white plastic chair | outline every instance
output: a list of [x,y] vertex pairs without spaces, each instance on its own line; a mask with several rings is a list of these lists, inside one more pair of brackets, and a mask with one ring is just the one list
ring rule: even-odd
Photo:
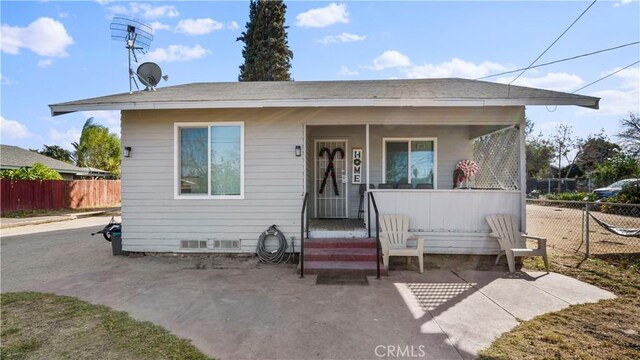
[[[546,249],[546,238],[532,236],[519,232],[519,219],[511,215],[490,215],[485,218],[493,232],[489,236],[496,238],[500,244],[501,250],[496,259],[496,265],[502,255],[506,256],[510,273],[515,272],[515,257],[523,257],[542,256],[544,261],[546,271],[549,272],[547,252]],[[536,249],[527,248],[526,243],[526,239],[536,240],[538,244]]]
[[[418,257],[419,263],[420,273],[423,273],[423,267],[424,239],[415,236],[408,231],[409,227],[409,218],[405,216],[382,215],[380,218],[380,224],[381,230],[380,237],[383,254],[383,264],[388,269],[390,256],[399,256]],[[415,247],[408,244],[408,240],[416,240]]]

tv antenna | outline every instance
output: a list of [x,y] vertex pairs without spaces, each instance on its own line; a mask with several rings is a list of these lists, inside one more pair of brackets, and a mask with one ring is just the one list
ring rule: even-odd
[[[140,92],[132,66],[132,59],[136,64],[138,61],[136,53],[145,54],[148,50],[153,39],[153,31],[151,26],[133,18],[122,16],[115,16],[110,24],[111,36],[112,40],[120,41],[124,41],[128,54],[128,63],[129,67],[128,72],[129,79],[130,95],[132,92],[132,82],[136,87]],[[151,86],[139,77],[140,80],[149,88],[154,89],[155,85]]]

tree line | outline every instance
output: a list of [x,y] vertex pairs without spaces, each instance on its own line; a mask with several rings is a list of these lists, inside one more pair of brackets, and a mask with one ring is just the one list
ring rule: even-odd
[[[526,118],[526,165],[528,178],[552,177],[563,178],[592,178],[597,186],[604,186],[624,178],[640,177],[640,114],[630,112],[627,117],[620,120],[621,130],[614,136],[619,139],[618,143],[612,142],[603,130],[594,134],[590,134],[585,138],[576,137],[573,133],[573,128],[566,124],[559,124],[551,134],[545,137],[542,133],[534,134],[534,127],[532,122]],[[552,176],[551,165],[557,164],[557,173]]]

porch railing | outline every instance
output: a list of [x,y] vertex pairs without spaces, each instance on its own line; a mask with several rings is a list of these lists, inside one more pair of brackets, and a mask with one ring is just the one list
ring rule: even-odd
[[368,237],[371,238],[371,205],[372,203],[374,208],[376,219],[376,267],[377,275],[376,279],[380,279],[380,250],[381,246],[380,239],[379,214],[378,208],[376,203],[375,198],[372,192],[368,192],[368,210],[367,214],[368,218],[367,226],[368,230]]
[[[308,199],[308,192],[305,192],[304,197],[303,203],[301,211],[301,222],[300,226],[301,230],[301,234],[300,241],[301,239],[300,257],[299,261],[300,265],[300,278],[304,278],[304,250],[305,228],[305,219],[306,221],[306,225],[307,237],[308,235],[309,227],[308,215],[308,211],[306,211]],[[305,214],[307,215],[305,218]]]

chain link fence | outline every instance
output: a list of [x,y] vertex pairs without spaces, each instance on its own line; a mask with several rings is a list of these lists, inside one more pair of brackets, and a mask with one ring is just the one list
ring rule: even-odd
[[546,237],[548,247],[585,254],[586,256],[595,255],[631,253],[640,253],[640,204],[615,204],[592,202],[558,201],[541,200],[527,200],[527,232],[532,235]]

